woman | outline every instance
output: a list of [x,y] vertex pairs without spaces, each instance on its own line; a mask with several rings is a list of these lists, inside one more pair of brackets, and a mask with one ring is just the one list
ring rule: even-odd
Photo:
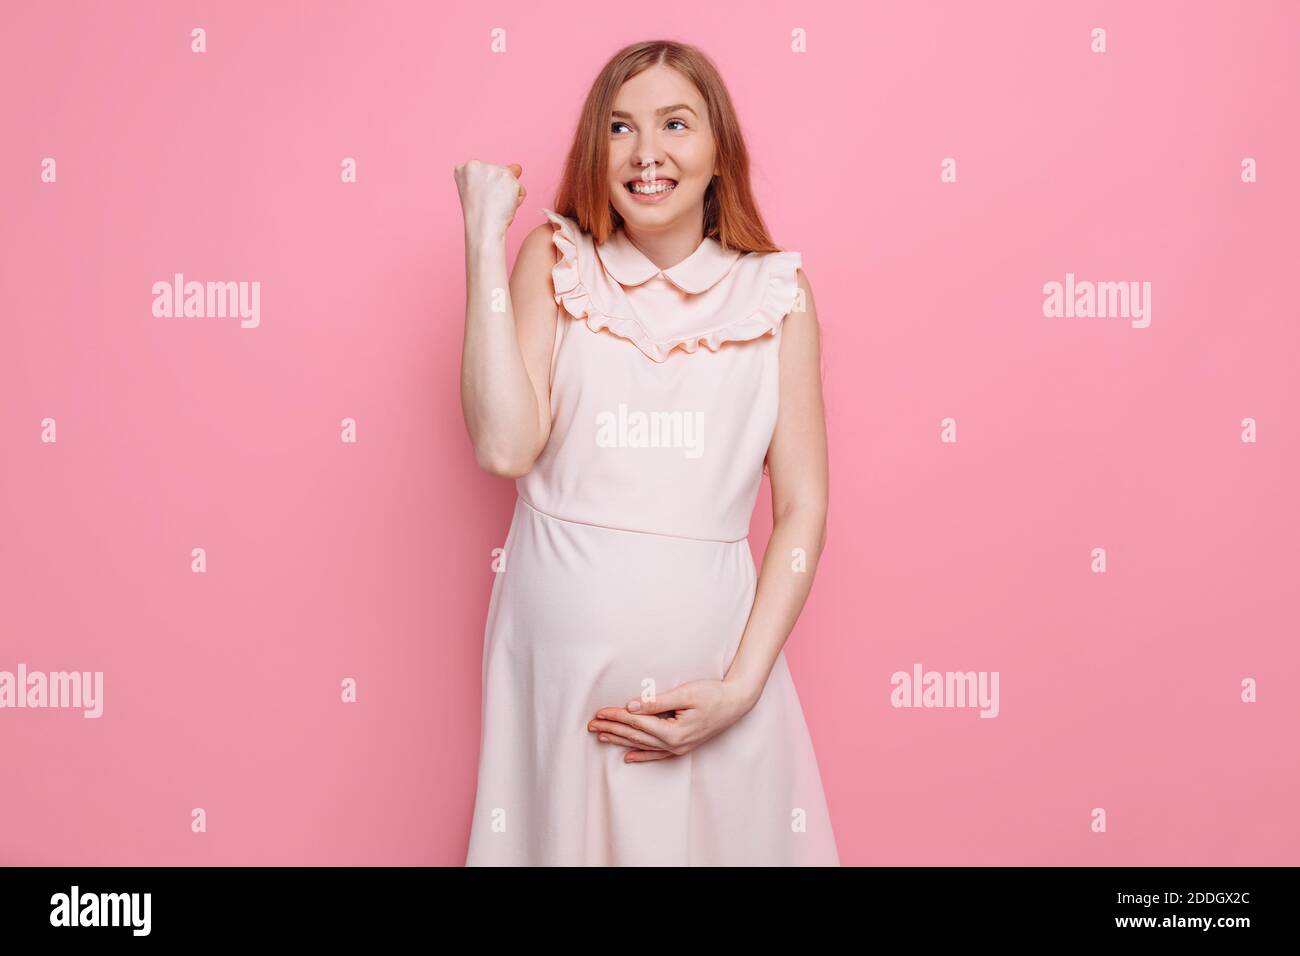
[[[814,751],[782,649],[809,592],[825,538],[827,471],[817,320],[799,254],[774,247],[750,192],[747,152],[728,93],[710,60],[689,45],[648,41],[623,49],[604,67],[588,96],[553,210],[526,236],[507,284],[505,234],[524,196],[519,169],[471,161],[455,170],[467,231],[467,308],[461,397],[478,464],[490,473],[515,480],[518,496],[490,600],[484,650],[481,754],[467,865],[839,865]],[[765,465],[771,477],[774,529],[758,576],[746,536]]]

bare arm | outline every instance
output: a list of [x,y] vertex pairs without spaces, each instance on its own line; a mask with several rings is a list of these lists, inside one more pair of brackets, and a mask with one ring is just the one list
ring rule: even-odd
[[[825,542],[828,505],[827,443],[821,382],[820,334],[811,288],[802,270],[797,275],[807,309],[784,317],[780,350],[780,408],[768,458],[773,507],[773,531],[765,551],[754,602],[740,645],[724,680],[737,686],[752,707],[760,696],[776,660],[806,602]],[[796,548],[803,552],[802,564],[797,558]]]
[[461,371],[461,396],[464,416],[478,466],[493,474],[514,479],[529,471],[550,435],[550,365],[557,313],[550,273],[558,254],[551,239],[553,228],[549,222],[539,225],[526,236],[507,283],[505,237],[492,229],[479,229],[467,221],[465,236],[466,262],[466,316]]
[[[587,728],[618,745],[633,748],[624,758],[628,763],[657,760],[683,755],[734,724],[758,703],[775,663],[807,599],[825,541],[828,498],[827,448],[821,381],[819,326],[808,280],[801,270],[798,277],[806,308],[785,316],[779,355],[780,378],[778,419],[767,454],[773,501],[774,529],[766,550],[754,600],[740,645],[723,680],[690,680],[648,700],[636,698],[622,706],[597,709]],[[796,559],[796,548],[803,552],[802,561]]]

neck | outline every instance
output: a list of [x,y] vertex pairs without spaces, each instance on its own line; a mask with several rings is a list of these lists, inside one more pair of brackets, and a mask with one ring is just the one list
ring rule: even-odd
[[651,229],[633,226],[625,220],[622,227],[628,239],[640,252],[661,269],[668,269],[681,262],[695,252],[704,240],[703,215],[702,209],[698,216]]

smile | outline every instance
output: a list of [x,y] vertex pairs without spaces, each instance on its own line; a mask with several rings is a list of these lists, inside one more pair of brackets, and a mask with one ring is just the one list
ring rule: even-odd
[[646,182],[638,179],[626,184],[626,188],[631,192],[638,195],[656,195],[671,192],[677,185],[675,181],[666,179],[657,179],[652,182]]
[[632,195],[637,204],[657,204],[665,202],[675,189],[677,184],[673,179],[658,179],[648,182],[639,179],[625,184],[627,189]]

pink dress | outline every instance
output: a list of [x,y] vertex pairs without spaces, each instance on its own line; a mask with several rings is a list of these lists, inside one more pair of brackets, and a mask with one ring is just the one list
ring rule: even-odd
[[570,219],[546,208],[562,258],[552,269],[558,316],[551,368],[552,432],[532,470],[516,482],[518,496],[490,600],[484,645],[481,751],[467,865],[796,865],[840,865],[810,734],[783,654],[778,658],[757,704],[737,723],[687,754],[645,763],[624,763],[627,747],[599,741],[586,727],[596,710],[696,679],[722,679],[741,641],[754,599],[758,573],[746,537],[778,411],[778,353],[782,320],[795,304],[800,253],[739,254],[709,237],[686,259],[663,272],[618,231],[600,247]]

